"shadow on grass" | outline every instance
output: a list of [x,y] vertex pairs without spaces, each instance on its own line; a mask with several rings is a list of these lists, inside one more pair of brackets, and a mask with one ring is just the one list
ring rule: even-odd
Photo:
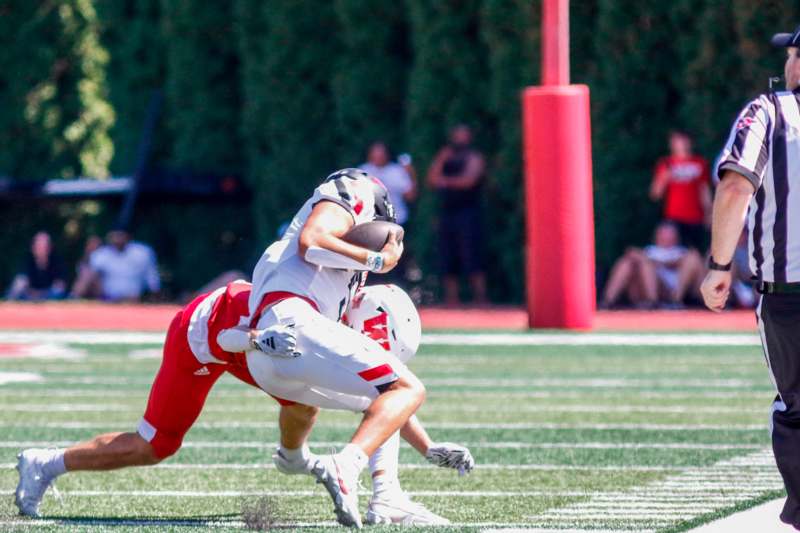
[[[233,525],[241,524],[241,515],[236,513],[228,514],[213,514],[187,518],[169,518],[161,516],[111,517],[106,517],[71,515],[67,516],[61,515],[49,515],[42,517],[44,521],[55,522],[62,526],[77,525],[100,526],[111,527],[118,526],[122,527],[141,526],[159,526],[207,527],[213,525],[225,525],[229,523]],[[36,523],[37,519],[31,519],[32,526]]]

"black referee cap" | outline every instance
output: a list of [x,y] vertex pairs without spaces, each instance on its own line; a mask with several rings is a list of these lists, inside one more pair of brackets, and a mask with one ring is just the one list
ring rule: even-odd
[[771,40],[771,45],[778,47],[800,47],[800,26],[798,26],[793,33],[778,33],[774,35]]

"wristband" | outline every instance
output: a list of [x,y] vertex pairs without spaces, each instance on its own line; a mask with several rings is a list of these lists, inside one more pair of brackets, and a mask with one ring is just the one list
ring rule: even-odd
[[713,256],[709,256],[708,266],[709,270],[722,271],[726,272],[731,270],[732,266],[732,261],[726,264],[719,264],[714,261]]
[[384,263],[384,259],[382,254],[378,252],[369,252],[366,261],[366,265],[370,271],[376,273],[382,270]]

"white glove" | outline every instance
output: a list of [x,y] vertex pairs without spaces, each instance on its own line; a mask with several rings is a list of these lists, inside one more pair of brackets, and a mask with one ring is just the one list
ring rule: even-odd
[[281,357],[290,358],[297,357],[301,355],[297,350],[297,340],[296,331],[294,325],[282,325],[278,324],[264,329],[257,332],[251,342],[252,348],[260,351],[266,354]]
[[455,468],[461,476],[469,472],[475,467],[475,462],[468,448],[452,443],[434,443],[427,451],[425,457],[431,463],[444,468]]

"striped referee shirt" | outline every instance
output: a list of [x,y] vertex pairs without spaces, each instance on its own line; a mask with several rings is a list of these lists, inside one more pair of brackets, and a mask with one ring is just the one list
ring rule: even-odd
[[748,104],[737,118],[720,158],[717,171],[720,178],[729,170],[739,173],[751,181],[756,190],[749,207],[748,219],[750,267],[757,279],[769,282],[800,282],[800,88],[792,92],[776,92],[762,95]]

